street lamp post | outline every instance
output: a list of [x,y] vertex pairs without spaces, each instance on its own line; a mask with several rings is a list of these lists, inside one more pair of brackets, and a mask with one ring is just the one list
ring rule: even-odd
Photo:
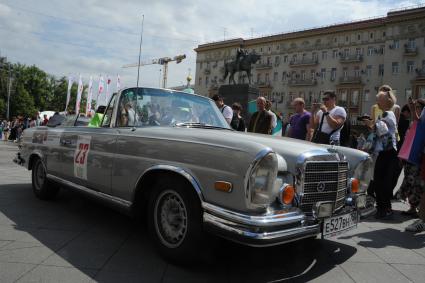
[[9,77],[8,88],[7,105],[7,112],[6,117],[9,122],[10,114],[9,114],[10,112],[10,100],[11,86],[12,80],[11,75],[10,64],[9,67]]

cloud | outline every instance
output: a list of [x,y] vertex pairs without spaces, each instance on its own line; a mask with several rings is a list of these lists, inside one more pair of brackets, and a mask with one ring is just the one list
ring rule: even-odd
[[[171,57],[184,53],[189,57],[180,64],[170,63],[168,86],[178,85],[184,82],[190,68],[194,77],[196,54],[193,50],[198,44],[235,37],[250,38],[252,30],[254,36],[266,35],[383,15],[391,9],[403,6],[415,5],[418,1],[364,1],[354,0],[286,1],[272,0],[268,1],[242,0],[191,1],[187,0],[165,1],[130,0],[126,1],[98,0],[51,1],[43,0],[34,1],[14,0],[5,0],[0,5],[0,52],[12,61],[36,65],[50,73],[59,76],[82,73],[86,82],[89,75],[108,74],[112,76],[120,74],[125,85],[129,86],[135,84],[137,72],[135,68],[122,69],[122,64],[137,63],[142,15],[145,15],[142,52],[142,61],[147,62],[153,59],[167,56]],[[158,86],[160,82],[159,73],[160,65],[146,65],[141,68],[141,85]]]

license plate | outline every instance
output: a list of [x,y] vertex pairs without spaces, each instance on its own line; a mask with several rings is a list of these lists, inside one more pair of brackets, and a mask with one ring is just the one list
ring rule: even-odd
[[346,214],[332,217],[331,217],[324,220],[323,227],[322,238],[328,238],[333,237],[356,227],[357,227],[358,218],[357,213],[358,212],[354,212]]

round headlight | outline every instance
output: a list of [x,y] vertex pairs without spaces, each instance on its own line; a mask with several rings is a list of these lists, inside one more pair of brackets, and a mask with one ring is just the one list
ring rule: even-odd
[[374,164],[372,158],[368,157],[368,158],[364,160],[358,164],[354,171],[354,175],[353,177],[359,181],[359,192],[364,192],[366,191],[370,181],[372,179],[373,175],[373,168]]
[[277,158],[275,153],[271,152],[264,156],[256,165],[253,169],[250,178],[249,188],[250,190],[250,202],[258,206],[263,207],[268,205],[273,202],[276,196],[276,193],[273,193],[274,189],[274,181],[276,180],[278,168],[277,163]]

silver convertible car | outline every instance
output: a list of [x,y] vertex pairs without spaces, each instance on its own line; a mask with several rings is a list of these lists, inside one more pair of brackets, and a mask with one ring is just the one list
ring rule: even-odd
[[348,148],[320,145],[293,139],[256,134],[243,133],[231,130],[219,110],[210,98],[171,90],[148,88],[127,88],[113,95],[97,126],[89,125],[79,118],[72,120],[69,116],[63,123],[27,129],[24,134],[15,161],[32,171],[32,185],[35,195],[41,199],[51,199],[55,197],[60,187],[78,190],[131,214],[145,215],[148,220],[148,230],[162,255],[173,260],[189,259],[199,252],[204,233],[210,233],[250,246],[270,246],[320,235],[324,238],[332,237],[356,226],[360,215],[368,213],[365,191],[371,177],[372,161],[368,154]]

